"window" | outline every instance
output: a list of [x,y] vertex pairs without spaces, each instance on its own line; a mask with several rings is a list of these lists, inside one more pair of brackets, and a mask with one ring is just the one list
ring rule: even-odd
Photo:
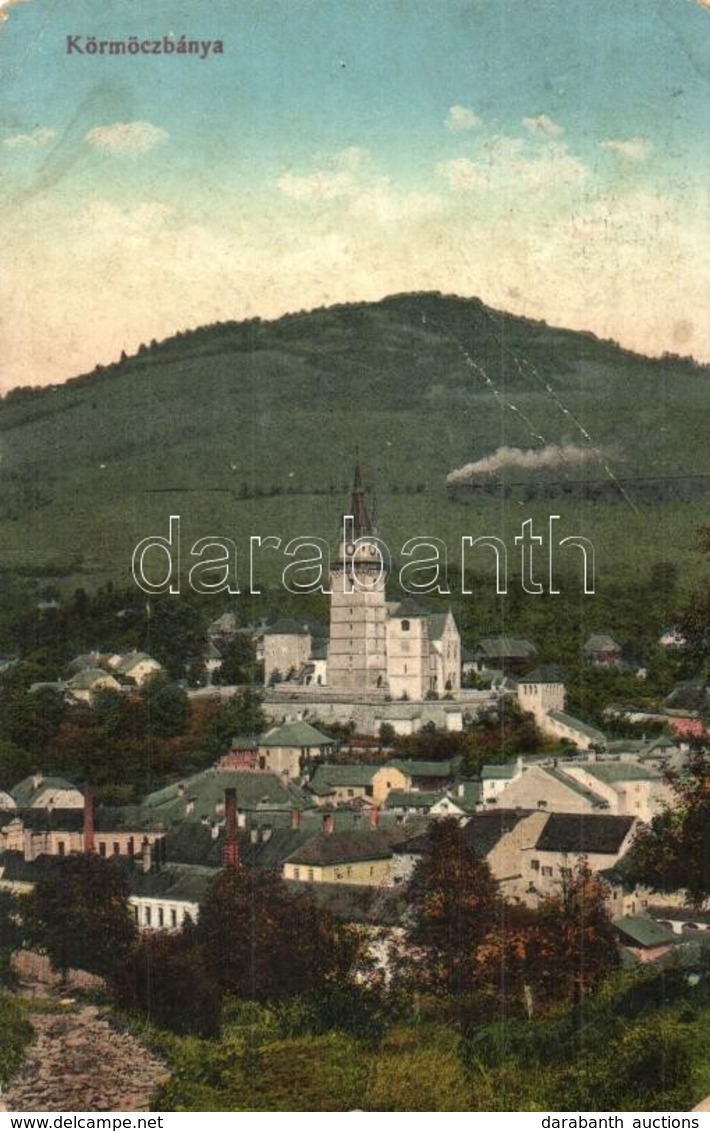
[[120,855],[120,843],[118,842],[113,842],[113,855],[118,856],[116,855]]
[[106,857],[106,846],[105,842],[99,842],[98,849],[99,847],[99,853],[100,857]]
[[551,866],[542,866],[541,871],[541,875],[551,877],[553,874],[553,870]]
[[538,800],[537,805],[538,809],[546,809],[547,807],[547,801],[545,800]]
[[162,906],[160,906],[157,913],[158,917],[158,926],[163,929],[164,926],[164,910]]
[[346,876],[347,878],[351,878],[352,874],[352,867],[348,865],[346,868]]
[[65,842],[59,841],[57,845],[57,852],[59,856],[65,856]]
[[401,623],[401,629],[404,633],[405,632],[410,630],[410,621],[408,620],[402,620]]
[[530,861],[530,866],[533,871],[539,871],[540,867],[540,863],[538,859],[534,859]]
[[144,922],[146,926],[150,927],[152,924],[152,914],[150,905],[144,908]]
[[349,798],[353,798],[355,796],[354,789],[348,789],[347,791],[347,795]]
[[309,867],[307,874],[308,883],[309,882],[313,882],[314,880],[314,869],[310,868]]
[[300,868],[298,867],[294,867],[293,870],[293,878],[297,880],[300,879]]
[[170,908],[170,924],[172,928],[177,928],[177,910],[174,908]]

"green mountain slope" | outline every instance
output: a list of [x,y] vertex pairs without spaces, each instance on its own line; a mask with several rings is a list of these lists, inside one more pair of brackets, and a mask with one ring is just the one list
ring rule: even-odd
[[[455,547],[461,535],[518,531],[522,517],[560,513],[565,530],[593,535],[606,568],[633,568],[637,555],[692,561],[694,527],[702,518],[710,487],[710,465],[705,436],[710,397],[710,370],[679,358],[645,359],[594,337],[491,311],[476,299],[415,294],[284,317],[278,321],[218,324],[141,348],[137,355],[56,388],[12,391],[0,405],[0,567],[67,576],[68,581],[130,580],[130,555],[139,538],[167,532],[168,515],[180,513],[186,550],[197,537],[220,534],[245,542],[250,534],[319,535],[334,539],[358,447],[367,483],[377,493],[381,531],[395,547],[414,535],[438,535]],[[538,468],[508,465],[452,490],[446,475],[505,447],[537,452],[561,446],[566,457]]]

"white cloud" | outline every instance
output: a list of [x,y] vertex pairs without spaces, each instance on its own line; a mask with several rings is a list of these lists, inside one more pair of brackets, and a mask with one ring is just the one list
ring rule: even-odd
[[357,147],[351,147],[335,154],[326,167],[306,174],[284,173],[276,180],[276,186],[283,195],[300,202],[342,201],[351,215],[382,221],[410,220],[433,215],[443,207],[443,200],[432,192],[402,191],[393,186],[388,177],[378,175],[370,163],[368,150]]
[[115,154],[130,154],[145,153],[166,140],[169,136],[166,131],[145,121],[133,121],[135,122],[118,123],[108,126],[97,126],[86,134],[84,140],[92,147]]
[[564,127],[556,123],[545,114],[542,114],[536,117],[524,117],[521,122],[531,134],[553,137],[561,136],[565,131]]
[[299,201],[322,201],[333,200],[347,195],[352,186],[352,176],[347,172],[338,172],[321,170],[305,175],[300,175],[289,173],[281,174],[276,183],[280,191],[286,196]]
[[385,177],[353,194],[350,210],[353,215],[384,221],[415,220],[435,215],[443,209],[444,201],[436,194],[424,192],[401,192],[395,189]]
[[108,201],[98,200],[90,204],[77,218],[77,223],[80,228],[104,235],[109,235],[119,239],[131,235],[137,235],[164,225],[175,214],[175,210],[170,206],[158,201],[144,201],[134,207],[120,207]]
[[550,141],[541,146],[534,146],[522,139],[505,136],[498,136],[480,150],[475,161],[463,157],[439,164],[435,170],[446,177],[451,188],[457,192],[468,192],[486,188],[492,188],[511,182],[527,189],[538,189],[579,182],[587,177],[587,168],[574,157],[563,143]]
[[41,148],[47,145],[56,135],[56,131],[50,128],[39,127],[26,134],[18,134],[7,138],[3,140],[3,145],[10,148]]
[[458,132],[476,128],[482,124],[481,118],[470,108],[458,104],[450,107],[445,122],[447,128],[453,132]]
[[447,179],[451,188],[457,192],[466,192],[486,187],[488,179],[481,168],[468,158],[460,157],[436,165],[436,171]]
[[[650,152],[652,147],[650,142],[644,138],[636,137],[628,139],[611,139],[600,142],[600,147],[613,152],[625,160],[637,162],[643,161],[647,157]],[[710,0],[708,0],[708,6],[710,6]]]

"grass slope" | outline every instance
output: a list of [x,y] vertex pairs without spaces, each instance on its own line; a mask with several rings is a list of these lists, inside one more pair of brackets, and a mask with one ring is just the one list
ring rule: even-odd
[[[560,534],[585,533],[596,543],[603,571],[633,570],[640,559],[670,558],[692,569],[695,527],[703,518],[710,485],[710,460],[705,456],[704,433],[710,399],[710,371],[680,359],[648,360],[605,341],[489,310],[480,301],[420,293],[285,317],[273,323],[218,324],[142,348],[137,355],[59,387],[11,393],[0,406],[0,567],[63,574],[69,583],[130,582],[130,555],[139,538],[167,532],[168,514],[181,514],[186,548],[198,537],[220,533],[245,544],[250,534],[318,535],[334,540],[358,446],[369,486],[377,491],[381,532],[395,549],[414,534],[439,535],[454,549],[463,533],[515,535],[523,517],[562,514]],[[587,463],[539,473],[510,468],[495,481],[479,480],[485,490],[450,495],[446,474],[501,447],[540,448],[544,444],[579,444],[591,454]],[[633,508],[613,485],[622,479]]]

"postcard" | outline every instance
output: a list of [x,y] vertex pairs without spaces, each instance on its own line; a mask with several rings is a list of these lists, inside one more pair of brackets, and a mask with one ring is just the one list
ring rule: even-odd
[[692,820],[704,821],[707,643],[710,213],[708,209],[710,2],[704,0],[158,0],[0,0],[2,211],[0,289],[0,914],[6,966],[0,1079],[12,1111],[690,1111],[710,1090],[710,1063],[696,1034],[707,1029],[706,878]]

